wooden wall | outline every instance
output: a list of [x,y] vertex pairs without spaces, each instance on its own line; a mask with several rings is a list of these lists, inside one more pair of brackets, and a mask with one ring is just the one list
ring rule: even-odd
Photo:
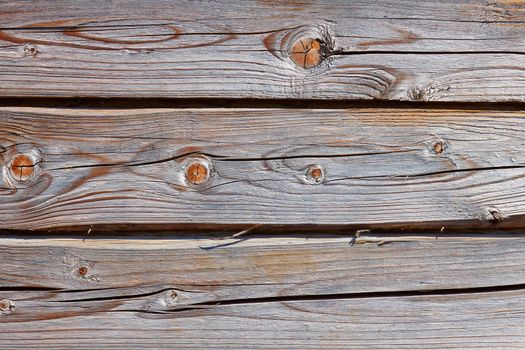
[[525,71],[525,1],[456,1],[267,1],[98,1],[0,1],[0,333],[0,349],[136,348],[267,349],[525,349]]

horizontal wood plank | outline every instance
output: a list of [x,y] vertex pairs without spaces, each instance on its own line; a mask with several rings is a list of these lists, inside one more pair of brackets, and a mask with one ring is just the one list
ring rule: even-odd
[[[100,347],[123,348],[301,348],[323,349],[372,348],[484,348],[519,349],[525,345],[525,295],[519,286],[525,283],[524,237],[427,237],[380,237],[386,244],[377,244],[378,237],[362,235],[352,247],[346,238],[253,238],[232,246],[203,251],[199,246],[218,243],[210,239],[193,240],[167,239],[140,240],[132,239],[0,239],[0,331],[3,335],[2,348],[87,348]],[[381,294],[361,294],[367,292],[385,292]],[[410,295],[419,290],[427,293]]]
[[443,227],[520,227],[525,213],[524,194],[525,115],[522,111],[410,109],[352,109],[346,110],[212,109],[93,110],[75,109],[1,108],[0,113],[0,164],[3,184],[0,194],[0,229],[17,229],[24,230],[99,224],[146,224],[179,225],[185,224],[242,225],[243,229],[258,225],[350,225],[357,228],[427,227],[439,229]]
[[[475,0],[447,1],[381,1],[372,2],[364,0],[287,2],[283,1],[152,1],[3,1],[0,5],[0,96],[104,97],[243,98],[316,99],[374,99],[424,101],[525,101],[525,2],[521,0],[488,2]],[[305,62],[293,63],[291,52],[297,53],[295,44],[301,39],[317,39],[322,43],[321,64],[304,70]]]
[[[184,239],[159,239],[94,238],[46,239],[0,239],[0,263],[2,267],[0,278],[0,289],[51,289],[77,291],[114,289],[128,288],[135,291],[144,286],[160,289],[176,289],[192,298],[189,303],[286,296],[381,292],[429,291],[439,289],[462,289],[525,284],[525,238],[514,235],[497,239],[489,235],[477,236],[404,236],[375,236],[364,233],[351,245],[353,234],[340,237],[277,237],[269,238],[255,237],[239,242],[235,239],[220,240],[216,238]],[[233,241],[236,245],[220,246]]]
[[[336,300],[265,302],[242,305],[219,305],[183,311],[153,312],[135,309],[139,307],[147,308],[148,304],[165,304],[166,294],[143,299],[132,295],[114,300],[74,302],[60,302],[46,301],[45,296],[18,301],[12,314],[21,313],[28,309],[25,319],[6,321],[11,315],[1,315],[0,331],[7,335],[1,345],[7,348],[88,349],[99,347],[118,349],[153,349],[168,348],[201,349],[380,349],[454,349],[458,348],[489,349],[522,349],[525,345],[525,323],[522,315],[525,309],[525,296],[523,291],[480,294],[359,299],[355,300]],[[37,313],[49,313],[42,319],[31,317]]]

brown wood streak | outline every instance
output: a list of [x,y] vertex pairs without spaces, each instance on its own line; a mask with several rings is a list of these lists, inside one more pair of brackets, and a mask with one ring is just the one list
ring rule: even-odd
[[[77,7],[66,1],[23,3],[16,7],[10,3],[0,3],[0,38],[6,45],[0,47],[3,68],[0,72],[0,96],[39,96],[220,98],[341,99],[372,99],[438,101],[525,101],[524,62],[525,13],[521,3],[498,1],[486,4],[475,1],[431,1],[419,8],[409,1],[390,1],[372,2],[360,0],[271,5],[267,2],[247,1],[236,4],[224,1],[205,2],[199,7],[185,2],[167,3],[155,0],[115,6],[102,1],[89,8]],[[326,48],[321,64],[306,68],[294,65],[289,58],[291,41],[302,37],[320,40]],[[388,76],[390,71],[398,74],[388,80],[399,82],[391,89],[383,89],[377,76]],[[210,17],[209,13],[221,13],[219,17]],[[350,67],[364,67],[356,71]],[[28,87],[28,76],[33,84]]]
[[356,45],[362,47],[378,46],[389,45],[408,44],[415,43],[419,39],[417,35],[410,31],[402,28],[393,28],[393,30],[399,33],[400,37],[395,39],[395,37],[390,39],[380,40],[361,42]]
[[[524,137],[523,113],[518,111],[415,109],[286,110],[276,109],[195,109],[107,110],[19,108],[1,109],[0,144],[7,150],[0,159],[3,170],[3,192],[0,196],[0,229],[40,229],[100,224],[162,224],[166,225],[213,224],[218,228],[230,225],[315,225],[382,228],[405,228],[478,227],[507,228],[520,226],[525,214],[523,188],[525,160],[520,140]],[[16,155],[33,152],[43,155],[34,176],[26,182],[11,181],[9,164]],[[194,187],[188,182],[187,167],[203,159],[211,163],[210,178]],[[313,165],[325,168],[324,180],[314,186],[307,176]],[[435,142],[443,144],[436,154]]]
[[95,41],[99,41],[107,43],[118,44],[144,44],[157,43],[176,39],[182,33],[182,29],[170,25],[166,25],[166,27],[173,31],[174,34],[170,35],[166,38],[158,39],[142,40],[136,41],[138,40],[128,40],[110,39],[87,34],[77,29],[73,30],[65,30],[63,33],[66,35]]
[[[74,20],[72,21],[55,21],[32,24],[21,28],[52,28],[58,24],[67,28],[60,31],[63,35],[83,39],[110,44],[127,45],[149,44],[162,43],[178,39],[183,34],[183,30],[173,25],[162,25],[174,33],[166,36],[167,38],[143,40],[132,40],[112,39],[88,34],[83,31],[82,25],[88,24],[92,24],[96,21],[86,21]],[[0,30],[0,40],[17,44],[31,44],[53,46],[62,46],[72,48],[91,50],[122,50],[122,47],[113,47],[92,45],[78,44],[68,42],[64,42],[26,38],[22,37]],[[228,34],[221,38],[203,43],[197,43],[184,45],[170,46],[169,49],[179,49],[196,48],[209,45],[221,44],[236,37],[232,34]],[[147,50],[151,48],[133,46],[133,50]]]
[[[75,346],[103,347],[122,343],[127,348],[175,346],[184,348],[190,338],[193,347],[201,348],[246,347],[246,338],[252,348],[414,348],[469,347],[485,348],[521,346],[524,341],[525,322],[520,315],[525,307],[525,297],[522,287],[525,283],[523,237],[475,235],[460,237],[391,236],[375,237],[364,234],[350,247],[347,238],[254,238],[238,245],[209,251],[198,247],[218,242],[210,238],[195,240],[165,239],[42,239],[24,240],[0,238],[0,263],[3,267],[0,282],[0,333],[12,335],[4,339],[2,346],[51,348]],[[211,337],[209,332],[220,332],[221,337]],[[369,243],[382,241],[389,244]]]

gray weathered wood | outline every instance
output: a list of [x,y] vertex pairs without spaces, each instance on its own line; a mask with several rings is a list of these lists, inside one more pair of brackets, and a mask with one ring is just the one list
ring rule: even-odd
[[504,238],[493,238],[489,235],[478,237],[401,237],[397,236],[375,237],[364,234],[353,245],[349,245],[352,235],[346,237],[274,238],[252,238],[234,245],[207,250],[202,248],[231,242],[236,240],[198,239],[95,239],[87,235],[85,239],[0,239],[0,289],[13,288],[59,289],[82,292],[87,289],[95,292],[83,292],[90,297],[108,295],[110,289],[126,288],[143,293],[142,287],[188,291],[192,303],[196,302],[286,296],[381,292],[431,291],[438,289],[462,289],[525,284],[525,238],[515,235]]
[[[381,99],[431,101],[525,101],[525,4],[522,0],[508,1],[409,1],[313,1],[297,2],[275,1],[89,1],[3,1],[0,5],[0,96],[171,97],[264,98]],[[304,37],[317,37],[327,44],[326,58],[319,67],[304,70],[290,61],[288,52],[294,41]]]
[[[310,349],[431,348],[519,349],[525,346],[525,295],[519,285],[523,285],[525,274],[523,237],[468,237],[464,238],[382,237],[388,244],[360,244],[378,239],[363,235],[353,247],[341,238],[289,239],[253,239],[228,247],[207,251],[197,247],[215,243],[209,240],[160,240],[0,239],[0,331],[2,335],[1,348],[166,348],[243,348]],[[431,295],[410,295],[418,291],[429,291]],[[361,294],[380,291],[391,294]],[[80,277],[79,268],[87,267]],[[492,287],[491,292],[478,288]],[[55,290],[38,290],[44,288],[59,288]]]
[[[524,205],[525,124],[524,113],[519,111],[414,109],[287,110],[273,109],[199,109],[108,110],[4,108],[0,111],[0,163],[3,185],[0,194],[0,229],[40,229],[69,226],[124,223],[178,225],[182,224],[241,225],[244,229],[259,224],[334,225],[388,227],[515,227],[523,224]],[[213,170],[210,182],[195,186],[186,180],[185,171],[194,160],[209,161]],[[17,154],[26,154],[34,158],[33,178],[21,183],[11,167]],[[327,173],[321,184],[310,184],[305,177],[311,165],[323,166]]]
[[[525,102],[525,0],[368,1],[364,0],[272,1],[99,1],[0,1],[0,143],[0,349],[61,348],[340,349],[424,348],[525,349],[525,237],[517,230],[504,235],[493,231],[525,225],[525,111],[505,105],[446,109],[422,103],[413,108],[356,108],[304,109],[139,108],[138,104],[115,108],[82,109],[6,107],[12,97],[116,97],[143,98],[192,98],[194,107],[206,97],[233,107],[225,98],[242,101],[236,106],[248,106],[246,99],[287,99],[444,101]],[[364,228],[427,230],[427,234],[372,234]],[[490,228],[478,234],[453,229]],[[238,229],[238,235],[221,240],[217,229],[228,235]],[[60,231],[60,236],[42,236],[43,230]],[[277,229],[297,233],[293,236],[278,235]],[[133,231],[129,236],[117,236],[122,228]],[[211,237],[194,229],[215,231]],[[312,45],[301,64],[301,52]],[[8,230],[42,230],[35,233]]]
[[[7,348],[91,349],[95,348],[130,349],[160,348],[195,349],[382,349],[523,349],[525,345],[525,296],[524,291],[457,295],[350,299],[301,301],[264,302],[235,305],[216,305],[180,311],[168,311],[174,296],[163,292],[146,297],[131,295],[113,300],[70,302],[45,301],[46,295],[15,301],[12,313],[1,315],[2,347]],[[166,305],[164,312],[148,308],[152,306]],[[43,314],[42,320],[38,318],[37,314]]]

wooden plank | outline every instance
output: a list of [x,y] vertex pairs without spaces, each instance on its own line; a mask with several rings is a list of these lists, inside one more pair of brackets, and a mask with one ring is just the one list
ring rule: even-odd
[[[407,1],[326,0],[297,2],[273,1],[246,1],[234,3],[230,1],[89,1],[56,1],[3,1],[0,5],[0,82],[0,96],[117,97],[351,99],[377,99],[421,101],[525,101],[525,2],[500,0],[488,2],[476,0],[448,1]],[[296,52],[300,40],[318,38],[322,44],[322,63],[306,70],[292,62],[290,52]],[[308,55],[317,57],[319,53],[315,50]]]
[[[182,311],[146,311],[149,304],[165,304],[166,295],[138,298],[132,294],[127,298],[112,300],[73,302],[46,301],[44,297],[18,301],[12,314],[3,315],[0,330],[6,335],[2,341],[4,348],[89,349],[96,347],[119,349],[181,348],[188,349],[363,349],[446,349],[522,349],[525,345],[525,323],[522,315],[525,308],[525,296],[523,291],[498,293],[434,296],[369,298],[353,300],[334,300],[265,302],[242,305],[218,305]],[[35,313],[44,314],[42,319],[34,318]],[[18,311],[21,317],[15,316]]]
[[3,108],[0,112],[0,143],[2,150],[0,161],[3,185],[0,198],[0,228],[23,230],[98,224],[145,224],[178,225],[186,224],[239,225],[242,230],[257,225],[339,225],[352,228],[396,228],[489,227],[493,228],[522,227],[525,210],[524,157],[525,121],[523,111],[415,109],[351,109],[347,110],[215,109],[92,110],[76,109]]
[[[307,236],[303,238],[285,237],[277,238],[253,237],[230,246],[202,249],[236,241],[213,238],[187,239],[162,238],[150,239],[141,238],[97,239],[87,236],[83,239],[12,239],[0,238],[0,289],[52,289],[82,292],[89,289],[96,294],[110,289],[119,290],[123,288],[143,292],[142,287],[156,289],[175,289],[191,298],[191,303],[287,296],[382,292],[430,291],[440,289],[464,289],[525,284],[525,238],[518,235],[495,238],[491,235],[456,237],[447,235],[438,239],[434,236],[387,236],[377,237],[363,233],[352,246],[350,233],[347,237]],[[83,292],[91,297],[90,292]]]
[[158,239],[154,240],[0,239],[0,261],[2,268],[0,279],[0,328],[3,348],[143,348],[268,348],[285,349],[456,348],[519,349],[525,345],[525,295],[522,288],[525,274],[523,236],[446,238],[422,237],[380,237],[389,244],[365,244],[378,238],[363,235],[354,246],[348,246],[348,239],[336,238],[301,239],[297,238],[254,238],[229,247],[203,251],[197,246],[217,243],[209,240]]

